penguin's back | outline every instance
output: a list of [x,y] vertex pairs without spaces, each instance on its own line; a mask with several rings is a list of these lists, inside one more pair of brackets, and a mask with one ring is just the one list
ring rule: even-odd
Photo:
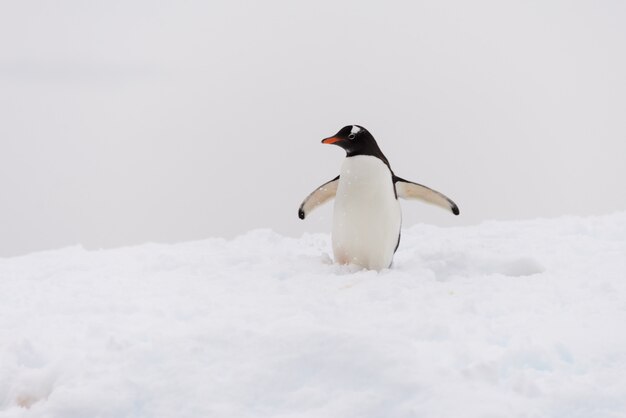
[[401,223],[401,210],[396,196],[391,172],[387,165],[379,158],[367,155],[359,155],[345,158],[342,167],[334,207],[332,239],[335,261],[344,264],[356,264],[366,268],[379,270],[390,266],[399,238]]

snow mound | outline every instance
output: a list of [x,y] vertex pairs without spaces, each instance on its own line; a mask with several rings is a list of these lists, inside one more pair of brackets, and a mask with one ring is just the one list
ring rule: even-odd
[[267,230],[253,231],[230,241],[218,239],[172,245],[151,245],[92,252],[77,247],[0,260],[0,416],[5,417],[462,417],[624,417],[626,408],[626,213],[601,217],[487,223],[473,227],[447,228],[419,225],[405,230],[392,269],[378,273],[332,264],[328,235],[307,235],[299,239],[286,238]]

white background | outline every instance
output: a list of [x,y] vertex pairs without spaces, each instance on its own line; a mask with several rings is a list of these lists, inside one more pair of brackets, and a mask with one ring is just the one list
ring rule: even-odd
[[268,227],[287,235],[330,230],[331,204],[302,222],[296,216],[298,204],[315,186],[337,175],[343,155],[341,149],[318,143],[346,124],[360,123],[373,133],[398,175],[442,191],[458,203],[462,214],[457,218],[439,209],[411,202],[404,203],[404,226],[420,222],[448,225],[472,224],[485,220],[600,214],[626,209],[626,4],[620,1],[571,2],[567,1],[504,2],[498,1],[367,2],[357,1],[275,2],[156,2],[142,1],[83,2],[3,1],[0,5],[0,257],[80,243],[89,249],[158,241],[169,242],[239,234],[253,228]]

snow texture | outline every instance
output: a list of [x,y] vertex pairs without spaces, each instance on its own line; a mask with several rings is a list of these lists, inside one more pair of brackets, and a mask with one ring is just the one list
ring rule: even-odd
[[419,225],[405,230],[393,267],[380,273],[331,264],[329,235],[306,235],[299,239],[286,238],[267,230],[252,231],[231,241],[216,239],[172,245],[150,245],[91,252],[77,247],[0,260],[0,417],[526,417],[626,417],[626,212],[603,217],[484,223],[475,227],[447,228]]

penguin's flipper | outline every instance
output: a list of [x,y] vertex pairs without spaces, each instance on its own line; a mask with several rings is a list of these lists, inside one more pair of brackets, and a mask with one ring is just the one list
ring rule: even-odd
[[408,181],[394,175],[393,179],[396,189],[397,196],[400,198],[409,199],[417,199],[452,211],[453,215],[459,215],[459,210],[457,205],[450,199],[441,193],[420,184]]
[[312,210],[335,197],[336,194],[340,175],[335,178],[325,183],[316,189],[308,196],[304,200],[300,206],[298,212],[299,219],[304,219]]

